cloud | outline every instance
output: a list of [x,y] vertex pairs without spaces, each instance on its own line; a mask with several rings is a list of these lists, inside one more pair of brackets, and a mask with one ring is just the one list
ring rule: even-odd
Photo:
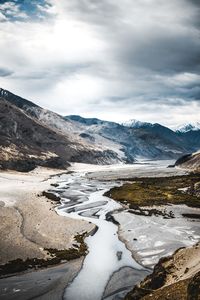
[[[28,2],[16,0],[6,2],[0,5],[0,48],[2,60],[7,70],[13,70],[12,76],[7,75],[1,82],[4,87],[32,100],[36,99],[37,103],[60,113],[80,113],[88,116],[93,114],[115,120],[133,118],[146,118],[150,121],[156,122],[161,121],[166,124],[175,123],[180,113],[186,118],[189,106],[196,109],[195,114],[189,113],[188,117],[196,118],[200,100],[200,42],[199,37],[200,21],[200,12],[197,1],[181,0],[168,1],[162,0],[104,0],[100,1],[94,0],[45,0]],[[19,18],[20,14],[25,14],[27,18]]]
[[5,77],[9,76],[13,74],[13,71],[9,70],[10,69],[2,68],[0,66],[0,77]]
[[5,19],[7,19],[5,15],[0,11],[0,22],[5,21],[7,20]]
[[20,5],[14,1],[2,1],[5,3],[0,4],[0,10],[1,14],[3,14],[6,19],[10,19],[13,20],[22,18],[26,19],[28,17],[26,13],[20,9]]

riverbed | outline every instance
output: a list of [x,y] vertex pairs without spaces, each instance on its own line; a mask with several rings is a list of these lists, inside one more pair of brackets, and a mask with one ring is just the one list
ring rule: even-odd
[[125,244],[118,239],[118,226],[112,222],[106,220],[108,214],[113,211],[121,209],[121,205],[113,200],[102,195],[112,187],[120,184],[120,182],[113,182],[99,181],[88,179],[84,172],[77,172],[69,175],[62,175],[60,178],[59,187],[57,187],[56,192],[61,198],[61,204],[57,209],[58,214],[69,217],[83,219],[96,225],[97,231],[93,236],[89,236],[85,241],[88,247],[89,252],[84,261],[82,269],[70,286],[65,289],[64,299],[74,300],[77,299],[91,300],[89,299],[97,300],[102,299],[102,296],[112,274],[124,267],[130,267],[137,270],[141,270],[141,279],[145,269],[133,259],[130,251],[126,248]]
[[[63,264],[55,267],[10,277],[0,280],[0,288],[4,293],[3,299],[7,300],[14,299],[27,300],[31,298],[42,300],[53,299],[78,300],[120,300],[136,284],[152,271],[153,266],[157,263],[160,257],[170,255],[178,248],[195,244],[200,238],[199,234],[200,228],[198,220],[184,218],[181,213],[200,213],[199,209],[189,208],[185,206],[167,206],[160,209],[173,211],[175,218],[166,220],[163,216],[155,216],[147,217],[129,213],[127,208],[111,199],[104,196],[105,192],[115,186],[119,186],[133,177],[155,177],[179,175],[184,175],[186,171],[176,168],[166,168],[172,161],[144,161],[133,165],[120,165],[102,166],[79,164],[75,164],[65,173],[54,176],[57,187],[52,186],[50,191],[61,197],[61,203],[55,208],[58,214],[68,219],[81,220],[95,224],[96,230],[92,236],[88,236],[85,240],[88,247],[88,253],[85,258]],[[69,243],[73,245],[73,235]]]
[[[64,299],[69,300],[81,299],[79,300],[121,299],[130,289],[135,284],[142,280],[150,271],[162,256],[166,256],[173,253],[173,251],[182,246],[188,246],[193,244],[199,240],[199,223],[181,217],[182,210],[191,213],[191,209],[186,207],[170,207],[170,210],[174,210],[176,214],[176,218],[172,220],[165,220],[162,216],[158,217],[153,217],[135,216],[127,211],[118,203],[104,196],[105,192],[114,186],[120,186],[125,178],[148,176],[161,176],[182,175],[186,172],[184,170],[167,168],[169,161],[159,162],[144,162],[140,164],[131,165],[103,166],[91,166],[74,164],[71,170],[73,173],[59,176],[58,181],[59,185],[54,192],[61,197],[61,204],[57,209],[58,214],[63,216],[81,219],[91,222],[97,226],[97,232],[92,236],[85,239],[89,252],[85,259],[81,270],[71,284],[66,287],[64,294]],[[126,269],[130,270],[124,279],[122,287],[122,279],[116,279],[109,293],[106,292],[110,283],[111,279],[114,280],[114,275],[122,273]],[[135,275],[132,281],[128,275],[131,271]],[[108,217],[113,213],[114,221]]]

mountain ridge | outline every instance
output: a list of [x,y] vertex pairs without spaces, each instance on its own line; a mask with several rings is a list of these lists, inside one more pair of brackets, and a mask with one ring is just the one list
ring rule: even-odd
[[[154,159],[158,157],[165,158],[170,158],[177,157],[179,153],[184,153],[189,151],[182,145],[184,144],[183,137],[178,135],[170,129],[166,127],[156,123],[149,126],[145,123],[146,124],[136,128],[128,127],[118,123],[106,121],[102,121],[97,123],[96,119],[88,118],[83,118],[79,116],[66,116],[65,119],[72,119],[81,124],[85,135],[91,135],[95,132],[102,136],[112,140],[116,142],[120,140],[121,145],[124,149],[125,155],[131,160],[137,157],[145,157]],[[91,120],[95,120],[92,124]],[[89,126],[88,123],[88,119],[89,121]]]
[[175,132],[184,133],[192,131],[196,131],[200,130],[200,122],[191,122],[189,123],[183,124],[178,126],[178,127],[175,128]]
[[[33,169],[37,166],[42,166],[65,169],[69,165],[69,161],[92,163],[99,163],[106,164],[110,162],[114,163],[117,159],[117,155],[111,151],[105,151],[88,147],[81,143],[73,139],[71,140],[68,136],[49,127],[33,117],[34,113],[27,114],[27,111],[22,109],[22,105],[17,106],[1,97],[0,102],[0,169],[14,169],[20,171],[29,171]],[[31,107],[36,107],[31,104]]]
[[[106,121],[95,118],[84,118],[78,115],[62,116],[56,113],[41,107],[30,101],[16,95],[6,90],[0,89],[0,102],[2,109],[5,102],[10,105],[6,115],[1,114],[0,123],[0,133],[7,141],[7,146],[9,143],[18,147],[20,140],[22,149],[23,141],[26,146],[31,144],[27,137],[23,131],[18,131],[24,121],[29,132],[33,123],[38,127],[38,132],[44,132],[49,129],[49,136],[44,134],[43,139],[40,140],[40,154],[46,152],[47,153],[51,152],[54,156],[57,155],[63,162],[63,168],[69,161],[99,164],[126,163],[132,163],[140,158],[145,159],[175,159],[187,153],[194,152],[200,148],[200,131],[182,133],[174,131],[160,124],[135,121],[135,126],[129,127],[119,123]],[[30,154],[26,153],[28,160],[38,145],[33,143],[29,148]],[[13,116],[14,124],[9,117],[9,109]],[[36,134],[32,137],[32,141],[36,143],[37,139]],[[0,147],[4,147],[4,141],[1,139]],[[8,133],[9,129],[12,134],[10,137]],[[8,131],[4,128],[7,123]],[[52,142],[52,139],[56,140],[56,144]],[[14,158],[17,160],[17,153]],[[21,121],[19,116],[21,111]],[[18,134],[19,138],[15,139]],[[192,139],[195,141],[193,144]]]
[[155,124],[148,122],[143,122],[135,119],[131,119],[127,121],[120,124],[126,127],[137,128],[139,128],[147,126],[152,126]]

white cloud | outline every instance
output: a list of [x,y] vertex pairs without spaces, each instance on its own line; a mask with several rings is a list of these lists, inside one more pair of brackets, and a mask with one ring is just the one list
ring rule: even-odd
[[188,121],[181,118],[191,118],[196,120],[199,107],[199,61],[198,16],[197,9],[186,0],[176,0],[169,2],[162,0],[123,0],[118,1],[110,0],[95,1],[87,0],[48,0],[44,6],[40,4],[37,6],[40,12],[45,12],[49,17],[43,17],[40,21],[32,19],[13,21],[6,18],[5,11],[9,14],[24,14],[14,2],[10,1],[0,6],[0,33],[1,69],[10,70],[10,75],[1,79],[1,86],[30,99],[46,107],[63,114],[78,113],[89,116],[97,116],[113,120],[135,118],[143,120],[171,124]]
[[0,11],[0,22],[5,21],[7,19],[5,15]]
[[27,14],[24,12],[20,11],[20,6],[14,2],[10,1],[9,1],[7,2],[6,2],[2,4],[0,4],[0,8],[1,14],[3,14],[6,18],[6,16],[10,17],[14,17],[26,19],[28,18]]

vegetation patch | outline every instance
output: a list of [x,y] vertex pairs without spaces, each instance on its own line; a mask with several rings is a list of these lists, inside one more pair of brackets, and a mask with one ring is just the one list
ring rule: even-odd
[[108,212],[105,216],[106,217],[106,221],[112,222],[113,224],[118,225],[119,225],[119,222],[116,220],[115,219],[112,215],[112,212]]
[[28,258],[26,260],[18,259],[10,261],[4,265],[0,265],[0,276],[2,277],[6,275],[12,274],[29,270],[33,269],[36,270],[40,268],[45,268],[49,266],[56,265],[62,262],[71,260],[79,258],[86,255],[88,253],[88,249],[86,243],[85,245],[84,239],[87,235],[87,232],[84,233],[79,235],[77,235],[73,238],[80,244],[78,246],[74,244],[74,248],[64,249],[65,250],[51,249],[53,248],[48,249],[44,249],[50,257],[46,259],[30,258],[32,259]]
[[43,196],[51,200],[56,202],[60,202],[61,198],[53,193],[53,192],[48,191],[47,193],[47,191],[43,191],[42,193],[42,197]]
[[170,219],[175,218],[174,213],[171,211],[167,212],[167,210],[166,209],[162,210],[154,209],[156,208],[150,209],[152,208],[147,208],[143,209],[139,207],[135,208],[137,209],[129,209],[128,212],[131,213],[136,214],[134,215],[151,216],[162,216],[166,219]]
[[60,185],[56,183],[51,183],[51,186],[56,187],[58,187]]
[[200,214],[192,214],[186,213],[181,215],[184,217],[194,219],[200,219]]
[[200,174],[191,174],[189,175],[168,177],[140,178],[134,178],[131,183],[126,183],[122,186],[113,188],[109,191],[104,195],[125,204],[128,204],[130,209],[137,209],[141,206],[165,205],[168,204],[185,204],[191,207],[200,207],[199,189],[200,187],[199,183],[200,181]]

